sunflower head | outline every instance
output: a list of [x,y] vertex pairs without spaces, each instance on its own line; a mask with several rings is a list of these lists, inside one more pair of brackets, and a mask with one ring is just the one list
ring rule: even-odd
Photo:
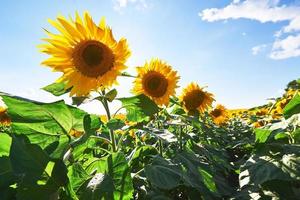
[[57,21],[49,20],[49,22],[59,31],[58,35],[45,30],[49,37],[50,38],[42,39],[48,43],[40,45],[41,51],[52,56],[41,64],[51,67],[54,71],[58,71],[63,73],[62,77],[56,81],[60,82],[65,82],[67,88],[72,88],[69,96],[87,96],[90,92],[109,87],[116,83],[117,76],[126,68],[125,63],[130,54],[126,40],[122,38],[120,41],[116,41],[113,36],[112,31],[105,23],[104,18],[97,26],[94,22],[89,14],[85,13],[83,19],[76,13],[75,19],[68,20],[61,16],[57,17]]
[[269,110],[266,108],[263,108],[259,109],[257,112],[256,110],[256,115],[259,116],[264,116],[268,114]]
[[226,108],[222,105],[218,104],[215,109],[214,109],[210,112],[210,116],[211,116],[215,124],[220,125],[224,124],[229,118],[229,114]]
[[70,136],[77,138],[81,137],[84,133],[83,131],[79,131],[72,128],[69,133]]
[[147,61],[143,67],[137,67],[137,71],[138,73],[137,77],[134,82],[134,86],[132,90],[133,94],[143,94],[147,96],[154,101],[157,105],[168,105],[170,96],[175,95],[175,90],[178,86],[177,85],[179,78],[176,71],[172,70],[172,68],[166,63],[158,59],[153,59],[148,63]]
[[196,111],[200,111],[198,112],[203,113],[207,108],[211,106],[212,102],[214,101],[213,94],[207,92],[202,89],[204,88],[200,88],[198,84],[192,82],[185,88],[184,88],[182,93],[179,99],[183,106],[185,110],[189,113],[195,113]]
[[0,125],[7,126],[9,126],[11,124],[11,120],[9,116],[7,114],[7,108],[1,107],[0,105]]
[[253,123],[253,127],[258,128],[259,128],[265,125],[265,122],[262,120],[258,121]]

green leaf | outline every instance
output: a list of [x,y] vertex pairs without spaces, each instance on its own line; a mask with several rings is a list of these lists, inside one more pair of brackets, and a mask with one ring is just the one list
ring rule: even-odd
[[255,141],[259,143],[265,143],[267,140],[269,136],[272,132],[272,130],[264,129],[255,129],[255,134],[256,138]]
[[13,173],[9,157],[5,156],[4,157],[0,157],[0,188],[6,188],[10,186],[11,184],[15,183],[16,179],[16,178]]
[[64,94],[69,92],[72,89],[70,88],[66,89],[66,83],[53,83],[49,85],[42,88],[44,90],[56,96],[60,96]]
[[12,121],[12,131],[16,134],[28,135],[27,136],[31,142],[31,143],[38,144],[43,148],[52,143],[59,140],[60,136],[69,133],[71,129],[75,129],[79,131],[83,131],[83,119],[86,114],[85,112],[73,107],[67,105],[62,101],[51,103],[43,103],[32,101],[18,97],[13,97],[5,95],[1,95],[4,102],[8,107],[8,114]]
[[1,193],[1,200],[10,200],[15,199],[16,193],[16,189],[12,187],[4,187],[6,188],[2,188],[0,189]]
[[285,107],[283,111],[285,119],[286,118],[288,118],[295,114],[296,114],[300,113],[300,95],[298,94],[296,94],[293,98]]
[[88,97],[72,97],[72,105],[74,105],[78,106],[86,102],[87,98]]
[[72,189],[76,192],[83,184],[85,182],[90,178],[91,178],[79,163],[75,163],[69,167],[68,170],[68,175]]
[[106,92],[105,97],[109,102],[111,102],[116,98],[117,94],[118,94],[116,89],[114,89],[110,90],[107,94]]
[[107,127],[112,130],[116,130],[120,129],[125,126],[125,124],[123,120],[119,119],[112,119],[107,122]]
[[30,144],[29,140],[24,136],[20,136],[14,135],[13,138],[11,147],[10,152],[10,159],[12,168],[15,175],[22,179],[22,184],[34,184],[42,175],[49,161],[49,157],[47,155],[39,146],[34,144]]
[[273,180],[282,180],[287,181],[300,180],[300,158],[293,154],[283,155],[282,159],[281,157],[273,158],[269,156],[261,156],[255,155],[251,156],[241,168],[241,172],[239,178],[241,187],[252,184],[257,185]]
[[23,187],[20,187],[20,185],[17,189],[17,194],[16,196],[18,200],[34,200],[32,199],[47,200],[58,199],[59,194],[57,190],[57,188],[52,188],[47,185],[35,185],[31,184],[33,185],[27,185]]
[[152,146],[148,145],[144,145],[146,146],[141,146],[137,147],[134,151],[132,151],[129,161],[130,166],[133,168],[135,168],[132,166],[136,166],[140,163],[144,163],[142,164],[147,165],[149,161],[150,163],[151,157],[158,155],[158,153],[157,149]]
[[11,138],[8,134],[4,133],[0,133],[0,157],[3,156],[9,156],[10,148],[12,139]]
[[[99,191],[105,191],[104,195],[109,199],[122,200],[131,199],[133,194],[133,189],[132,180],[129,167],[123,153],[113,153],[105,158],[96,160],[88,167],[87,171],[90,172],[97,171],[97,178],[96,176],[92,182],[93,178],[86,184],[94,187],[86,187],[83,193],[86,192],[91,195],[87,196],[83,196],[87,199],[92,199],[94,194],[98,194]],[[91,188],[95,189],[93,193],[90,193]],[[112,192],[110,188],[114,188]],[[112,196],[113,194],[113,198],[108,198]],[[94,185],[91,183],[97,183]]]
[[87,183],[87,185],[85,191],[83,192],[82,193],[80,197],[81,200],[95,200],[106,199],[104,200],[114,199],[113,195],[114,189],[113,185],[114,187],[113,181],[110,176],[106,175],[108,174],[96,173]]
[[127,119],[131,121],[140,122],[146,120],[148,120],[151,115],[152,117],[155,113],[159,112],[159,108],[158,107],[151,99],[146,96],[142,94],[137,96],[126,98],[119,98],[119,99],[122,103],[122,105],[125,109],[126,107],[127,115]]
[[68,182],[67,170],[66,166],[62,160],[56,160],[55,163],[54,167],[51,174],[51,178],[50,181],[54,183],[57,187],[64,186],[66,186]]
[[152,165],[148,165],[145,167],[145,171],[147,179],[150,183],[162,189],[166,189],[167,190],[172,189],[180,185],[182,179],[182,175],[181,168],[177,165],[170,163],[162,158],[158,157],[154,160],[154,161]]
[[200,169],[200,172],[203,178],[203,181],[206,186],[210,191],[215,192],[217,191],[215,183],[213,179],[213,176],[206,171],[202,169]]

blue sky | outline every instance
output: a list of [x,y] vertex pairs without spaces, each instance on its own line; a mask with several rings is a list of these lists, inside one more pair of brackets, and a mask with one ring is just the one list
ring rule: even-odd
[[[39,53],[36,46],[41,43],[40,39],[46,36],[42,29],[43,28],[56,32],[47,22],[48,18],[54,19],[58,14],[74,16],[75,11],[81,13],[88,10],[96,22],[104,15],[108,24],[113,28],[114,34],[117,39],[124,37],[128,40],[132,54],[127,63],[130,67],[129,71],[133,72],[135,66],[143,65],[145,61],[155,57],[165,60],[177,70],[181,77],[180,85],[184,87],[191,81],[195,81],[202,86],[208,86],[207,90],[215,94],[215,99],[229,108],[240,108],[256,106],[267,102],[267,98],[278,96],[288,82],[299,77],[300,71],[300,21],[297,17],[300,13],[300,1],[274,0],[166,0],[70,0],[60,1],[47,0],[39,1],[29,0],[25,1],[7,0],[2,2],[0,9],[1,16],[0,25],[0,91],[2,91],[37,100],[48,101],[53,101],[58,99],[38,89],[51,83],[59,77],[61,73],[54,73],[48,68],[40,66],[40,62],[48,56]],[[132,79],[122,78],[119,85],[120,96],[130,96],[129,90]],[[94,103],[82,107],[88,111],[95,112],[95,106],[99,105]],[[258,15],[255,11],[259,11]]]

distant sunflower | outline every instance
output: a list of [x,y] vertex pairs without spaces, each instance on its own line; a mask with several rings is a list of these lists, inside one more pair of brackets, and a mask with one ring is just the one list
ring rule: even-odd
[[137,67],[138,75],[134,82],[134,86],[132,92],[136,94],[143,94],[147,96],[153,100],[156,104],[161,105],[168,105],[170,96],[175,95],[175,90],[178,86],[177,85],[179,78],[176,71],[172,70],[171,66],[164,62],[158,59],[153,59],[148,63],[147,61],[143,67]]
[[84,133],[83,131],[79,131],[75,129],[72,128],[69,133],[69,135],[74,137],[77,138],[81,137]]
[[228,120],[229,116],[229,114],[227,110],[224,106],[219,104],[220,105],[217,105],[215,109],[210,112],[210,116],[211,116],[215,124],[219,125],[223,124]]
[[179,98],[180,102],[182,102],[184,108],[187,112],[192,113],[198,110],[201,113],[203,113],[207,108],[211,106],[212,102],[214,101],[213,94],[209,93],[204,91],[202,87],[201,89],[198,84],[192,82],[185,88],[183,90],[182,94]]
[[3,107],[0,106],[0,125],[7,126],[9,126],[11,124],[11,120],[9,116],[7,114],[7,109]]
[[264,116],[268,114],[269,113],[269,109],[265,108],[262,108],[256,111],[256,113],[257,116]]
[[120,41],[116,41],[113,36],[112,31],[105,23],[104,18],[97,26],[93,21],[90,15],[86,12],[83,19],[76,12],[76,16],[75,20],[68,20],[61,16],[57,17],[57,21],[49,20],[49,21],[61,34],[53,34],[46,30],[49,38],[43,39],[47,44],[40,45],[41,51],[52,56],[41,64],[51,67],[55,71],[64,72],[61,78],[56,81],[60,82],[66,82],[66,88],[72,88],[69,96],[86,96],[92,91],[96,91],[101,88],[106,88],[111,86],[118,81],[115,80],[122,70],[126,69],[125,63],[130,54],[126,39],[121,39]]
[[259,128],[265,125],[265,122],[261,120],[256,122],[255,121],[252,125],[254,126],[252,127]]

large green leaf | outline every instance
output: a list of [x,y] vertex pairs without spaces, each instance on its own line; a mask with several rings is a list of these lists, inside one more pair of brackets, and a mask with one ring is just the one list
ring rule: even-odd
[[91,178],[91,176],[87,174],[87,173],[84,169],[81,164],[77,163],[75,163],[69,167],[68,170],[68,175],[72,189],[76,192],[83,184],[85,182],[90,178]]
[[122,102],[122,106],[126,109],[127,113],[127,119],[131,121],[140,122],[144,120],[146,120],[151,116],[158,112],[159,110],[158,106],[154,103],[151,99],[144,95],[140,95],[136,96],[127,98],[120,98],[118,99]]
[[16,177],[14,175],[12,170],[10,161],[9,157],[5,156],[4,157],[0,157],[0,188],[7,188],[8,186],[12,184],[16,181]]
[[162,158],[158,157],[154,160],[152,165],[147,165],[145,168],[146,176],[148,181],[152,184],[162,189],[168,189],[166,190],[172,189],[180,185],[182,180],[182,173],[180,165],[176,165],[165,160]]
[[34,184],[38,180],[39,180],[43,173],[49,161],[48,155],[37,145],[31,144],[25,136],[20,136],[14,135],[13,138],[11,147],[10,152],[10,156],[11,166],[15,175],[21,179],[23,184]]
[[285,181],[300,180],[300,170],[299,166],[300,162],[299,157],[293,154],[289,154],[287,155],[283,155],[283,157],[276,157],[274,158],[270,156],[261,156],[255,155],[251,156],[241,168],[240,179],[240,184],[242,188],[246,185],[250,185],[253,184],[257,185],[273,180],[281,180]]
[[117,130],[123,128],[125,126],[125,122],[123,120],[119,119],[112,119],[107,122],[107,127],[112,130]]
[[2,95],[2,99],[8,107],[8,114],[12,121],[12,129],[15,134],[22,134],[26,135],[30,139],[31,143],[38,144],[43,148],[52,143],[58,140],[61,135],[69,133],[71,129],[75,129],[79,131],[83,131],[83,119],[86,113],[80,110],[67,105],[62,101],[51,103],[44,103],[36,102],[21,98]]
[[11,144],[11,140],[12,140],[10,136],[8,134],[4,133],[0,133],[0,157],[3,156],[9,156],[10,148]]
[[261,143],[265,143],[267,140],[269,136],[272,132],[272,130],[264,129],[255,129],[256,142]]
[[92,177],[92,178],[87,181],[85,190],[82,193],[80,197],[81,200],[103,200],[101,199],[107,200],[114,199],[113,194],[114,190],[114,186],[112,178],[106,174],[98,173]]
[[72,89],[70,88],[66,89],[66,84],[64,83],[55,83],[57,82],[53,83],[49,85],[42,88],[44,90],[56,96],[60,96],[64,94],[69,92]]
[[[103,191],[102,194],[104,198],[109,199],[113,196],[113,199],[118,200],[122,200],[131,199],[133,194],[133,189],[132,180],[129,167],[123,153],[113,153],[104,159],[100,159],[96,160],[88,167],[87,171],[90,172],[97,171],[96,175],[86,183],[87,186],[83,192],[83,194],[86,193],[81,199],[95,199],[94,195],[101,193],[98,191]],[[98,196],[96,199],[101,199],[101,196]],[[86,194],[90,194],[87,197]]]
[[13,174],[18,178],[17,199],[50,199],[54,198],[58,195],[57,190],[62,186],[66,186],[68,182],[67,169],[65,165],[62,160],[56,160],[50,161],[49,157],[41,148],[41,147],[35,144],[31,144],[26,136],[22,135],[13,135],[13,138],[10,153],[10,161]]
[[286,118],[288,118],[295,114],[296,114],[300,113],[300,95],[298,94],[296,94],[293,98],[285,107],[283,111],[285,119]]

